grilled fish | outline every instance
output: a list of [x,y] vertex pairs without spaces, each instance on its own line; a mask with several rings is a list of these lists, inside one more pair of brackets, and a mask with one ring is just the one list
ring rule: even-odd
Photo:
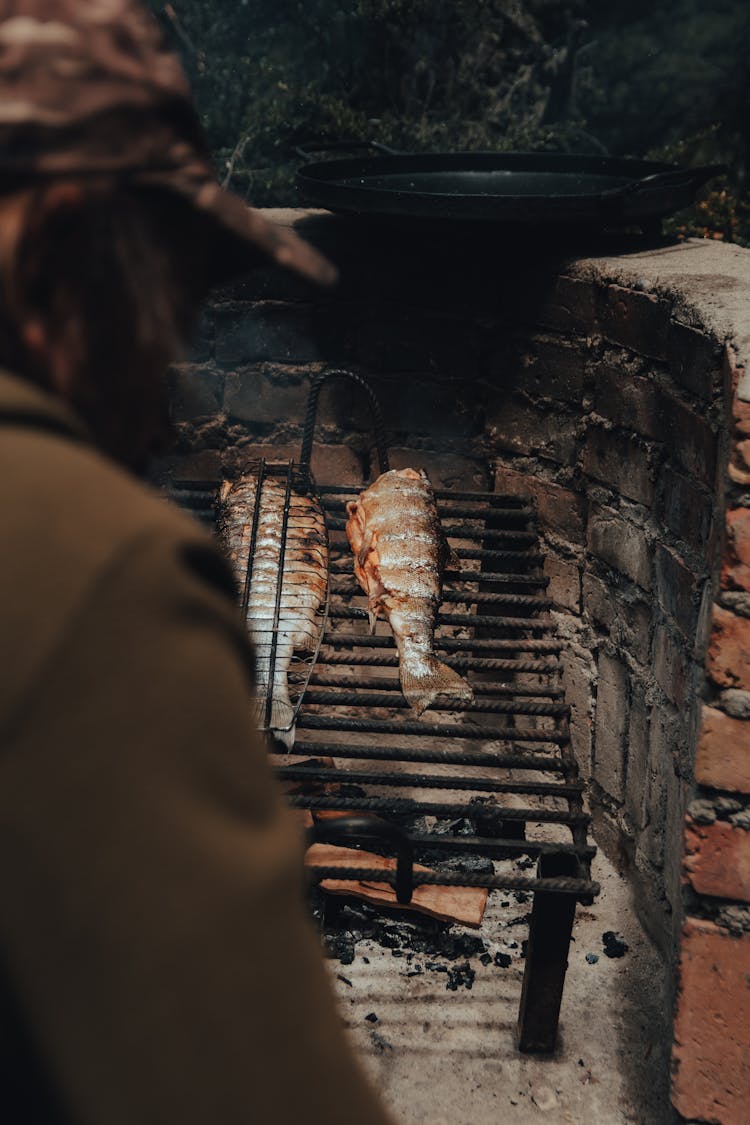
[[288,673],[295,650],[314,652],[318,643],[320,627],[318,612],[326,597],[328,570],[328,551],[326,527],[322,510],[317,500],[293,491],[291,495],[283,561],[279,618],[276,630],[276,648],[273,654],[274,622],[281,554],[283,518],[286,492],[286,483],[266,476],[262,482],[253,557],[249,559],[258,492],[258,476],[249,474],[234,482],[225,481],[220,491],[218,517],[219,532],[232,565],[243,600],[247,597],[246,622],[255,649],[256,681],[255,717],[259,726],[270,729],[291,748],[294,741],[293,723],[295,710],[289,694]]
[[473,698],[473,691],[463,678],[437,659],[434,653],[434,630],[442,592],[442,576],[445,568],[458,564],[443,532],[430,482],[425,472],[407,468],[384,473],[354,501],[347,503],[347,535],[355,557],[354,570],[361,587],[368,596],[370,625],[373,631],[378,617],[385,617],[391,626],[398,650],[401,687],[407,701],[419,715],[441,695],[450,695],[467,702]]

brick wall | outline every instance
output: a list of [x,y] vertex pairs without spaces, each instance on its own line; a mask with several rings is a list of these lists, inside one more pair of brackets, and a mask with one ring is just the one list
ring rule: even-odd
[[[690,1120],[739,1122],[737,1097],[750,1094],[748,1072],[740,1070],[717,1101],[704,1077],[707,1039],[698,1030],[702,963],[749,957],[750,934],[750,696],[750,404],[743,401],[740,361],[726,340],[744,325],[732,302],[750,301],[746,251],[701,244],[642,254],[566,262],[497,240],[471,245],[432,233],[370,232],[331,216],[277,214],[276,219],[297,222],[339,265],[343,281],[336,292],[322,295],[270,268],[216,296],[206,311],[190,361],[173,373],[172,399],[180,446],[164,469],[176,476],[217,476],[258,454],[297,456],[309,379],[324,366],[345,365],[368,375],[384,408],[394,467],[419,463],[439,486],[531,494],[536,505],[546,550],[545,568],[561,625],[569,639],[562,675],[571,707],[574,745],[589,791],[598,843],[632,873],[641,917],[669,960],[675,956],[682,932],[674,1104]],[[353,389],[344,384],[323,393],[313,468],[320,482],[365,482],[373,468],[368,415]],[[731,1004],[736,971],[716,976],[713,1032]],[[709,1055],[721,1086],[721,1051]]]

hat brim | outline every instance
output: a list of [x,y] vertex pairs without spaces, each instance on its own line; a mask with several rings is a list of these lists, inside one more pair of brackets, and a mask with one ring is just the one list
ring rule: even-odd
[[141,180],[170,189],[183,197],[197,213],[213,226],[221,244],[214,259],[217,280],[226,280],[269,260],[286,269],[291,270],[317,285],[332,286],[338,279],[338,270],[322,253],[290,229],[267,220],[258,209],[251,207],[237,195],[222,188],[212,176],[197,183],[194,178],[175,175],[162,176],[146,174]]

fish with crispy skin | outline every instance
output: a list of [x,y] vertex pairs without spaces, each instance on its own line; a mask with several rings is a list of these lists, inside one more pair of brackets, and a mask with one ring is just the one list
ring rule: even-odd
[[393,632],[398,652],[401,687],[406,700],[419,715],[441,695],[452,696],[461,701],[473,699],[472,689],[462,677],[436,658],[434,651],[434,630],[442,592],[442,576],[445,569],[457,563],[441,526],[434,495],[426,472],[407,468],[385,472],[355,500],[347,504],[348,521],[345,529],[354,555],[354,573],[368,598],[370,623],[373,630],[378,616],[387,619]]
[[[315,652],[320,630],[319,610],[326,597],[328,572],[328,545],[324,515],[317,499],[293,491],[290,498],[275,657],[271,668],[274,623],[286,488],[284,483],[267,476],[262,483],[251,578],[247,595],[246,623],[255,648],[256,670],[255,716],[259,726],[269,728],[291,748],[294,740],[293,726],[295,710],[289,694],[288,673],[295,651]],[[259,479],[255,474],[248,474],[234,482],[225,481],[220,491],[218,510],[219,533],[233,568],[240,592],[245,589]],[[270,715],[267,721],[269,694],[271,699]]]

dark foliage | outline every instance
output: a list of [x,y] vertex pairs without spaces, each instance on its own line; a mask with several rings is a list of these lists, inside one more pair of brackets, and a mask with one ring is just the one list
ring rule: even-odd
[[183,55],[215,154],[220,177],[260,205],[294,202],[295,145],[312,140],[371,139],[412,150],[548,149],[649,155],[692,163],[725,160],[734,169],[728,182],[712,193],[700,213],[678,221],[688,234],[708,229],[728,238],[750,239],[747,204],[750,173],[750,7],[745,0],[662,0],[611,0],[606,4],[586,0],[151,0],[152,6]]

